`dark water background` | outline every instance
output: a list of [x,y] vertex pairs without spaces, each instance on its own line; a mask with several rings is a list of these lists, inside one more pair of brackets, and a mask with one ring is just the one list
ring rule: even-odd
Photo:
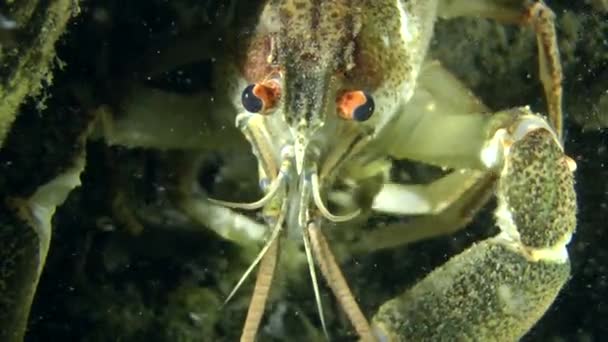
[[[83,186],[75,191],[57,213],[50,253],[31,314],[27,341],[65,340],[84,341],[194,341],[213,334],[219,339],[231,340],[238,336],[251,287],[245,289],[234,305],[223,311],[218,310],[223,295],[216,290],[225,274],[242,272],[243,267],[238,248],[204,231],[174,230],[149,223],[140,234],[122,226],[114,219],[110,203],[115,182],[129,190],[128,204],[137,207],[136,201],[158,204],[163,181],[171,177],[164,167],[172,156],[145,149],[110,148],[99,142],[90,142],[88,148],[87,169],[83,177]],[[577,233],[569,246],[572,263],[572,277],[548,312],[526,337],[524,341],[601,341],[608,333],[608,236],[608,129],[608,105],[601,103],[601,96],[608,93],[608,83],[605,72],[608,60],[608,15],[584,1],[548,1],[558,16],[560,46],[564,51],[566,134],[566,152],[577,162],[576,183],[579,205]],[[227,11],[228,2],[218,1],[91,1],[82,1],[82,14],[70,24],[68,34],[59,42],[58,57],[66,66],[56,71],[55,80],[45,93],[45,109],[39,109],[40,98],[31,100],[16,123],[15,129],[35,136],[40,129],[35,122],[57,125],[62,124],[52,111],[77,111],[116,101],[129,81],[138,80],[150,86],[189,95],[210,88],[210,60],[196,60],[156,79],[150,79],[137,68],[137,61],[144,52],[183,36],[177,20],[199,20],[202,24],[193,26],[203,35],[220,22]],[[437,34],[431,53],[468,84],[492,109],[528,104],[540,111],[544,105],[536,70],[534,39],[529,31],[499,27],[492,22],[465,19],[438,23]],[[370,312],[380,303],[492,230],[491,202],[469,228],[454,235],[398,249],[353,257],[344,264],[344,270],[364,308]],[[292,284],[282,302],[288,310],[284,320],[288,326],[301,324],[296,310],[313,315],[309,319],[316,325],[313,296],[305,282]],[[224,156],[212,154],[200,181],[205,184],[225,161]],[[346,336],[347,322],[338,314],[330,315],[330,326],[336,336]],[[279,311],[280,303],[270,307],[273,312]],[[206,324],[205,318],[216,325]]]

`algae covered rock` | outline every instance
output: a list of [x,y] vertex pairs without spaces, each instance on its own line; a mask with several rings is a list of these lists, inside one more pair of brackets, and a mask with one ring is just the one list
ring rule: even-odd
[[[57,64],[55,49],[56,43],[66,30],[66,24],[78,11],[78,2],[73,0],[42,1],[35,0],[5,1],[0,7],[0,136],[2,170],[0,181],[0,267],[0,341],[19,341],[23,339],[31,303],[44,265],[51,237],[51,220],[56,207],[63,202],[71,190],[80,183],[79,176],[84,167],[84,141],[88,125],[85,121],[75,120],[85,125],[75,124],[79,127],[70,134],[63,134],[64,140],[56,146],[67,146],[61,156],[44,150],[43,137],[53,136],[52,129],[45,133],[32,128],[41,126],[32,125],[27,129],[16,133],[9,139],[9,133],[26,99],[39,93],[43,85],[51,83],[53,66]],[[58,157],[59,165],[51,165],[53,156]],[[56,113],[55,117],[70,118],[64,113]],[[11,166],[19,166],[18,172],[10,172]],[[28,153],[37,150],[40,158]],[[8,146],[8,140],[12,140],[12,146]]]
[[21,0],[17,1],[8,1],[0,7],[0,12],[4,24],[0,26],[0,145],[1,147],[24,99],[37,93],[43,83],[50,83],[52,79],[51,69],[56,61],[55,46],[57,41],[65,31],[67,22],[78,12],[78,0],[70,0],[42,1],[37,0]]

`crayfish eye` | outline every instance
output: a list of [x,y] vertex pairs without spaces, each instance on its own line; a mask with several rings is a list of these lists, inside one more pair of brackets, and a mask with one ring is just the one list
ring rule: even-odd
[[255,84],[251,84],[246,87],[243,91],[241,98],[242,104],[245,109],[249,112],[253,113],[257,113],[261,111],[263,107],[263,103],[261,99],[256,96],[253,91]]
[[356,90],[358,91],[347,91],[338,98],[337,103],[339,116],[347,120],[353,120],[361,122],[368,120],[374,112],[375,106],[372,96],[368,93],[364,91]]
[[274,108],[280,96],[280,89],[277,81],[273,80],[269,80],[264,82],[249,85],[244,89],[241,97],[241,101],[244,109],[251,113],[267,114],[273,108]]

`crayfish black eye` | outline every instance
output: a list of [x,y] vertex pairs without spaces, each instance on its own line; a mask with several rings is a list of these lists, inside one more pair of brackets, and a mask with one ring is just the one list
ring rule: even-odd
[[252,113],[257,113],[261,112],[264,106],[262,99],[261,99],[254,94],[254,88],[257,86],[254,84],[249,85],[243,90],[241,98],[242,104],[245,110]]
[[248,85],[243,91],[241,100],[244,108],[248,111],[252,113],[269,114],[276,106],[281,95],[280,83],[275,79],[269,79],[259,83]]
[[337,101],[338,109],[338,114],[343,118],[349,120],[353,120],[361,122],[368,120],[372,115],[375,109],[375,104],[372,97],[369,93],[362,91],[348,91],[341,95]]
[[375,104],[373,98],[370,94],[364,92],[364,94],[366,101],[362,104],[358,106],[354,109],[353,115],[353,119],[357,121],[365,121],[369,119],[372,115],[375,109]]

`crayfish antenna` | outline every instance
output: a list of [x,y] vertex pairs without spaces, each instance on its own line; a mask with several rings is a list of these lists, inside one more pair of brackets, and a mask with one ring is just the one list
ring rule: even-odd
[[344,215],[335,215],[330,212],[327,208],[323,202],[321,197],[320,192],[318,177],[316,170],[311,174],[311,182],[313,199],[315,204],[317,208],[325,218],[332,222],[338,223],[341,222],[345,222],[353,219],[360,214],[361,210],[359,209],[351,213]]
[[283,173],[279,173],[279,175],[270,185],[267,193],[260,199],[254,202],[248,203],[234,202],[230,202],[209,198],[208,199],[211,203],[234,209],[255,210],[261,208],[271,200],[275,195],[284,183],[283,181],[285,177]]
[[268,241],[251,264],[237,283],[224,302],[222,306],[225,306],[233,297],[238,290],[249,276],[253,270],[260,262],[264,256],[268,251],[278,237],[281,231],[285,216],[285,203],[283,203],[283,207],[275,225],[272,231]]
[[321,298],[319,288],[318,282],[315,269],[315,265],[311,250],[309,233],[308,232],[308,227],[303,227],[303,238],[305,250],[309,271],[313,285],[313,289],[319,317],[324,335],[329,342],[329,336],[324,316]]
[[368,321],[363,314],[352,293],[331,251],[324,235],[316,223],[310,223],[305,230],[310,234],[311,243],[313,250],[317,257],[321,271],[329,286],[339,302],[361,339],[361,341],[376,341],[376,337],[373,334]]

